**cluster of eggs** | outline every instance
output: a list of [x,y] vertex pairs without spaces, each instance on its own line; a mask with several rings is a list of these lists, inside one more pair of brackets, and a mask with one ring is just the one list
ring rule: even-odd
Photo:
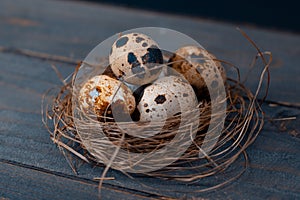
[[[109,57],[109,67],[103,74],[94,76],[81,86],[79,96],[79,100],[81,108],[92,112],[100,117],[112,112],[111,106],[116,103],[121,110],[117,110],[114,114],[123,115],[124,113],[132,116],[138,113],[138,121],[161,121],[173,116],[183,111],[188,111],[197,107],[199,98],[196,94],[205,89],[207,84],[211,84],[214,87],[218,85],[220,79],[215,79],[218,75],[217,70],[221,76],[222,80],[225,80],[225,73],[223,68],[220,64],[212,63],[215,57],[203,49],[193,46],[188,46],[178,49],[168,61],[168,67],[173,69],[176,73],[165,75],[162,68],[167,66],[164,63],[163,55],[157,43],[147,35],[139,33],[130,33],[120,37],[113,43]],[[190,60],[190,56],[199,56],[203,60],[200,62],[194,62]],[[204,81],[203,76],[206,76],[209,81]],[[133,92],[132,88],[140,88]]]

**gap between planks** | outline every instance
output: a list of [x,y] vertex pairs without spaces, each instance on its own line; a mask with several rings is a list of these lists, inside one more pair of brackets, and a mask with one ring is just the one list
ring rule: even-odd
[[[99,181],[94,180],[86,178],[70,175],[59,172],[53,171],[38,167],[21,163],[14,161],[9,160],[0,158],[0,164],[3,163],[19,167],[36,171],[43,173],[60,177],[86,184],[98,186],[99,182]],[[104,189],[108,189],[123,193],[131,194],[145,198],[167,199],[173,199],[170,197],[166,196],[162,196],[160,195],[147,192],[129,188],[119,186],[110,184],[108,183],[104,183],[103,186]]]

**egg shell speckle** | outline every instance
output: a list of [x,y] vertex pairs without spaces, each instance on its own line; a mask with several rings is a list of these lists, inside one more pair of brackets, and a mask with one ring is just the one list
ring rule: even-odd
[[173,57],[168,61],[172,63],[170,66],[183,75],[196,90],[197,93],[200,93],[206,90],[207,87],[214,89],[218,87],[225,82],[226,78],[226,74],[224,69],[220,62],[214,62],[215,56],[208,52],[206,50],[196,46],[186,46],[178,49],[175,53]]
[[[93,112],[98,116],[102,116],[105,112],[110,104],[115,103],[122,104],[121,107],[124,107],[127,112],[132,113],[134,110],[136,105],[135,103],[135,99],[130,89],[120,81],[112,78],[106,75],[99,75],[93,77],[86,82],[80,90],[79,97],[79,103],[82,109],[83,109],[87,112]],[[107,114],[111,114],[111,110],[109,110]]]
[[140,33],[131,33],[122,36],[113,43],[109,57],[109,61],[112,70],[117,77],[120,78],[122,77],[125,81],[132,84],[141,85],[149,83],[155,80],[160,75],[161,70],[158,66],[163,63],[163,58],[162,53],[157,43],[152,39],[148,36]]
[[137,107],[140,113],[140,121],[159,121],[164,120],[177,114],[181,112],[185,112],[189,110],[194,109],[197,105],[197,99],[192,87],[191,88],[190,84],[182,80],[181,78],[173,76],[169,76],[161,78],[156,81],[151,85],[145,88],[144,93]]

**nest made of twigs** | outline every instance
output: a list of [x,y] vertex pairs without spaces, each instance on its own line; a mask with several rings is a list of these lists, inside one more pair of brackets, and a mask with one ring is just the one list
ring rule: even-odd
[[[257,96],[260,91],[264,76],[268,69],[271,59],[267,62],[264,57],[265,53],[258,51],[258,57],[262,58],[264,62],[264,66],[257,91],[253,94],[250,90],[243,85],[239,79],[235,80],[228,77],[225,84],[226,94],[226,99],[218,99],[217,102],[227,102],[227,106],[226,113],[216,113],[214,117],[211,114],[211,101],[207,100],[201,101],[196,109],[171,118],[164,122],[162,130],[162,125],[158,123],[159,134],[146,138],[139,138],[131,136],[126,131],[126,127],[129,131],[134,122],[123,122],[121,130],[119,127],[121,122],[116,123],[108,120],[103,122],[93,118],[85,117],[74,119],[74,108],[72,104],[73,86],[77,71],[74,72],[73,78],[64,84],[59,90],[52,90],[45,96],[43,110],[44,116],[43,120],[50,133],[51,139],[64,151],[70,152],[77,157],[86,162],[95,163],[105,163],[108,169],[109,167],[126,172],[133,172],[140,173],[138,169],[143,169],[141,173],[150,176],[159,178],[179,181],[191,183],[200,179],[211,176],[227,169],[242,153],[245,158],[245,167],[247,162],[247,156],[245,150],[255,139],[262,128],[264,120],[262,111]],[[161,169],[157,170],[161,164],[161,158],[157,155],[157,160],[152,156],[149,162],[144,158],[144,154],[161,149],[174,140],[178,143],[176,151],[182,147],[182,153],[178,156],[168,157],[172,162]],[[226,115],[224,127],[221,131],[221,135],[216,138],[212,137],[208,140],[215,141],[208,156],[201,147],[204,139],[207,134],[209,124],[213,123],[213,120],[218,120],[218,116]],[[137,156],[134,163],[127,163],[128,160],[135,160],[132,158],[128,159],[128,152],[132,153]],[[149,132],[156,131],[155,125],[150,127],[142,128],[144,132]],[[182,140],[181,134],[190,133],[189,140]],[[203,189],[203,191],[210,189],[216,188],[216,185]],[[200,112],[200,119],[192,112]],[[220,185],[233,179],[233,177],[223,181]],[[190,126],[196,121],[200,123],[196,126]],[[105,138],[97,133],[99,132],[105,133]],[[76,115],[85,114],[79,110]],[[111,148],[112,143],[119,148]],[[235,177],[239,176],[243,171],[242,169]],[[143,172],[146,167],[150,170]],[[98,148],[90,148],[90,145]],[[80,123],[80,127],[75,126]]]

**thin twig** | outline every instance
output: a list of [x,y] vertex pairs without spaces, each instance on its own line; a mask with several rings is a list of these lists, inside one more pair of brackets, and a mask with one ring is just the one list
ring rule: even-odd
[[21,49],[17,48],[7,47],[0,46],[0,52],[7,53],[11,53],[13,54],[26,56],[40,59],[44,60],[48,60],[53,61],[75,65],[80,61],[78,60],[63,56],[57,55],[53,55],[45,53],[38,52],[26,49]]

